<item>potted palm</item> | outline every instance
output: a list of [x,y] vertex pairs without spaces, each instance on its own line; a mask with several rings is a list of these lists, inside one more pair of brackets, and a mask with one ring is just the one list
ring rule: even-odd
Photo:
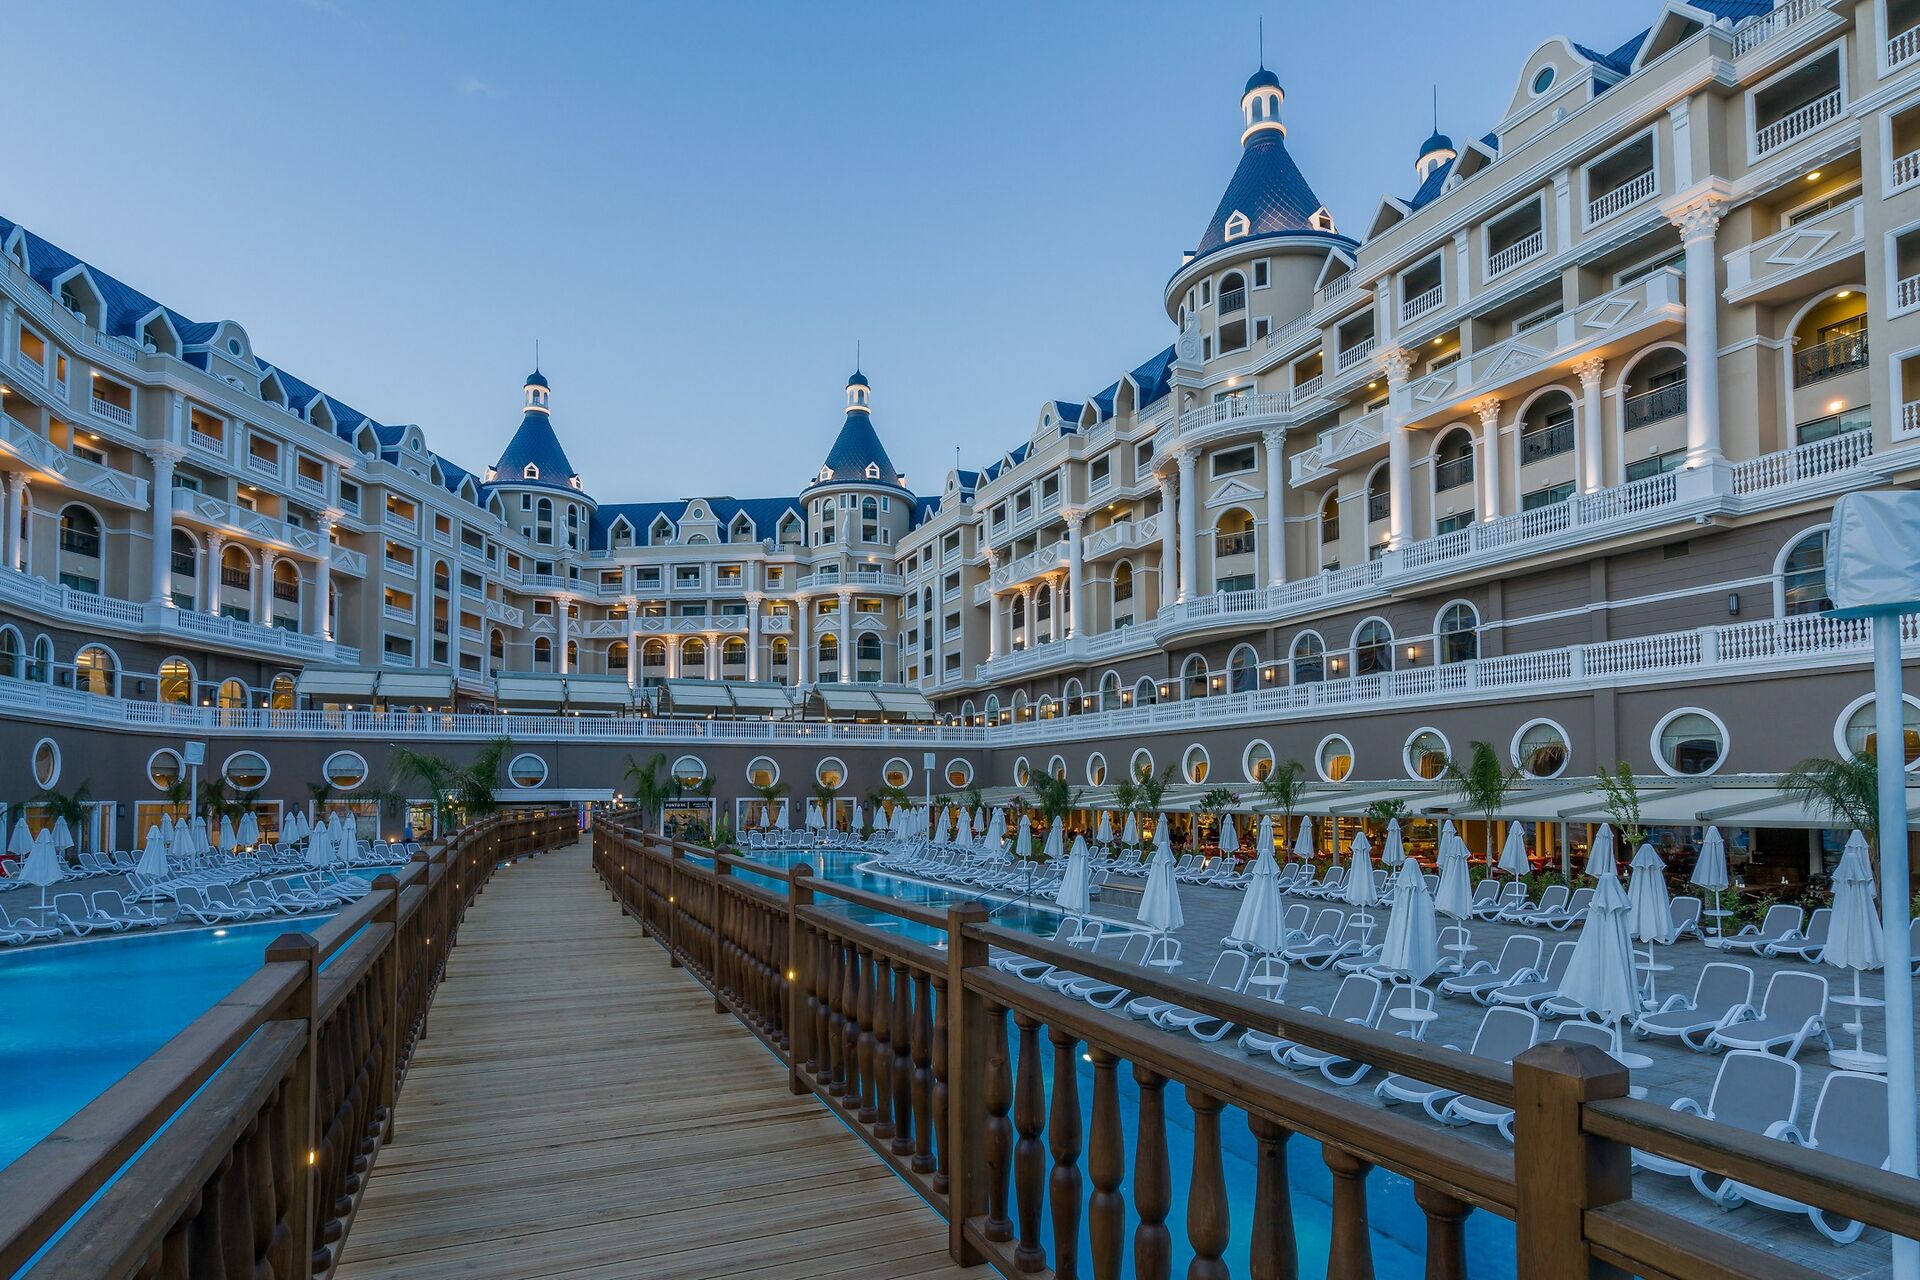
[[672,797],[677,781],[670,776],[665,754],[656,752],[644,760],[639,760],[629,754],[623,778],[640,812],[642,829],[657,826],[663,806]]
[[1811,758],[1800,761],[1781,779],[1781,790],[1838,827],[1859,830],[1868,840],[1869,854],[1877,875],[1879,830],[1877,759],[1872,751],[1860,751],[1842,760]]

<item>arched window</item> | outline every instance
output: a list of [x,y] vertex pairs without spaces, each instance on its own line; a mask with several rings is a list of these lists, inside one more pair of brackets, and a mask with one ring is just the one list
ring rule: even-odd
[[1037,719],[1048,720],[1055,718],[1059,713],[1058,705],[1052,694],[1042,694],[1037,702]]
[[1181,674],[1182,697],[1188,699],[1202,698],[1208,695],[1209,671],[1205,660],[1200,654],[1189,655],[1182,665]]
[[18,678],[23,674],[24,664],[24,647],[21,635],[14,626],[0,626],[0,676]]
[[193,668],[184,658],[170,657],[161,663],[158,672],[157,700],[162,704],[191,705],[194,699],[195,679]]
[[1158,686],[1152,678],[1143,676],[1136,683],[1134,690],[1134,703],[1138,706],[1155,705],[1158,701]]
[[217,691],[217,705],[224,710],[242,710],[247,708],[249,700],[249,692],[247,686],[238,679],[230,678],[221,682]]
[[284,672],[273,676],[270,687],[270,708],[275,711],[290,711],[296,708],[296,683],[293,676]]
[[705,640],[699,637],[691,637],[681,642],[680,665],[680,673],[683,677],[698,678],[706,675],[707,647]]
[[538,499],[535,510],[535,540],[542,543],[552,542],[554,511],[553,503],[550,499],[543,497]]
[[630,654],[630,647],[626,641],[617,640],[610,643],[607,650],[606,665],[607,674],[625,674]]
[[1257,688],[1259,676],[1258,654],[1250,645],[1240,645],[1233,650],[1229,658],[1228,679],[1228,690],[1233,693],[1249,692]]
[[[276,562],[273,572],[273,595],[275,600],[293,605],[297,608],[301,598],[301,584],[299,572],[293,562],[283,559]],[[436,589],[444,593],[448,589],[444,579],[445,567],[443,563],[440,567],[441,576],[436,582]]]
[[1369,618],[1361,623],[1354,633],[1352,645],[1355,677],[1392,671],[1393,667],[1393,634],[1387,624],[1379,618]]
[[1251,588],[1253,575],[1245,562],[1233,558],[1253,555],[1256,551],[1255,521],[1248,511],[1235,507],[1223,512],[1216,522],[1214,537],[1214,551],[1216,563],[1216,590],[1243,590]]
[[742,637],[734,636],[723,640],[721,647],[721,661],[723,672],[734,669],[738,672],[735,678],[744,678],[744,671],[747,661],[747,643]]
[[533,655],[534,669],[538,671],[550,671],[552,666],[552,641],[543,635],[535,638],[533,645]]
[[1031,719],[1029,698],[1025,690],[1016,690],[1011,699],[1011,709],[1014,722],[1018,723]]
[[986,699],[984,705],[984,720],[987,725],[1000,723],[1001,711],[1000,703],[997,695],[989,695]]
[[1085,700],[1083,684],[1075,677],[1069,680],[1064,687],[1062,698],[1064,713],[1069,716],[1077,715],[1084,709],[1083,704]]
[[1298,633],[1293,642],[1290,654],[1291,678],[1293,684],[1309,684],[1321,682],[1326,678],[1326,648],[1324,640],[1316,631],[1309,630]]
[[856,645],[856,680],[863,683],[880,683],[883,677],[883,642],[877,633],[869,632],[859,636]]
[[117,665],[112,654],[101,646],[86,646],[75,655],[75,689],[96,695],[107,696],[117,693],[116,683]]
[[1102,678],[1100,683],[1099,702],[1100,709],[1104,711],[1114,710],[1124,705],[1120,678],[1117,672],[1109,671]]
[[569,671],[579,671],[579,649],[577,641],[569,640],[565,648],[566,666]]
[[642,642],[640,654],[643,683],[651,684],[665,678],[667,666],[668,649],[666,641],[656,638]]
[[496,669],[504,662],[504,655],[505,645],[503,632],[497,628],[491,631],[489,642],[489,655],[491,663]]
[[1542,461],[1571,451],[1574,447],[1574,403],[1569,392],[1556,388],[1540,396],[1528,405],[1520,420],[1520,461],[1522,466]]
[[1449,604],[1441,612],[1436,623],[1436,640],[1438,660],[1442,665],[1473,660],[1478,657],[1478,614],[1470,603],[1461,601]]
[[32,650],[32,658],[28,665],[26,679],[50,683],[54,676],[54,649],[51,639],[43,634],[34,639]]
[[1466,428],[1455,428],[1444,433],[1436,443],[1434,451],[1434,489],[1440,492],[1471,485],[1474,479],[1473,436]]
[[62,552],[88,559],[98,560],[101,556],[101,527],[99,519],[88,508],[71,504],[62,510],[59,518],[60,548]]
[[1131,608],[1134,592],[1134,570],[1129,562],[1121,561],[1114,568],[1112,582],[1112,595],[1114,626],[1123,625],[1122,618],[1131,621]]
[[1366,518],[1369,523],[1385,521],[1390,517],[1391,475],[1389,466],[1383,463],[1375,468],[1368,477],[1366,491]]
[[1825,566],[1828,530],[1823,527],[1809,532],[1790,545],[1781,561],[1780,609],[1784,617],[1824,612],[1834,607],[1827,594]]
[[838,680],[839,644],[837,636],[830,634],[820,636],[817,645],[817,663],[815,673],[815,680]]
[[1321,532],[1321,542],[1325,544],[1338,542],[1340,535],[1340,506],[1337,492],[1330,489],[1322,498],[1319,508]]
[[964,726],[970,726],[978,723],[978,710],[973,700],[969,698],[962,702],[959,713],[959,723]]
[[790,658],[790,649],[789,642],[783,638],[775,638],[771,643],[769,648],[771,665],[775,672],[784,674],[788,667]]

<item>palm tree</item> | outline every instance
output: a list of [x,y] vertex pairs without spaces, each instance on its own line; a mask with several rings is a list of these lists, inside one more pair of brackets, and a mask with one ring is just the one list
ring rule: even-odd
[[666,755],[656,752],[642,762],[629,754],[623,777],[640,811],[641,825],[643,829],[657,824],[663,804],[672,797],[677,782],[669,775]]
[[496,811],[501,766],[512,747],[511,739],[503,737],[491,741],[466,765],[397,745],[390,754],[395,792],[413,782],[425,787],[432,794],[436,827],[445,831]]
[[1382,839],[1389,823],[1404,818],[1407,813],[1407,804],[1405,800],[1397,797],[1388,797],[1372,802],[1364,811],[1363,820],[1370,834],[1377,831]]
[[1457,788],[1469,809],[1481,815],[1485,825],[1485,856],[1487,868],[1491,869],[1495,861],[1495,820],[1508,795],[1513,791],[1521,776],[1518,770],[1509,770],[1489,742],[1477,740],[1471,743],[1469,759],[1464,769],[1454,760],[1448,759],[1443,768],[1443,776]]
[[866,803],[873,812],[875,826],[880,825],[882,811],[909,804],[911,800],[910,793],[904,788],[882,783],[870,788],[865,794]]
[[1304,765],[1295,758],[1273,765],[1266,777],[1256,784],[1263,800],[1282,811],[1284,825],[1280,834],[1283,846],[1292,838],[1290,830],[1297,809],[1304,797],[1306,789]]
[[41,792],[33,802],[47,811],[52,819],[65,819],[75,838],[77,851],[86,851],[88,834],[87,825],[88,810],[91,803],[90,779],[84,779],[68,794],[49,788]]
[[1839,761],[1822,758],[1803,759],[1781,779],[1781,790],[1836,825],[1860,830],[1867,839],[1876,868],[1879,832],[1877,759],[1872,751],[1859,751]]

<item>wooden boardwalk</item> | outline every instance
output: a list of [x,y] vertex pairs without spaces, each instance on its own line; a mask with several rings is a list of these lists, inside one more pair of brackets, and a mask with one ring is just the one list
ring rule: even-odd
[[518,1280],[530,1277],[606,1280],[779,1276],[786,1280],[984,1276],[948,1262],[945,1222],[812,1097],[789,1094],[782,1065],[729,1016],[714,1014],[711,995],[679,971],[602,890],[583,844],[502,871],[470,912],[399,1102],[397,1139],[381,1154],[336,1280]]

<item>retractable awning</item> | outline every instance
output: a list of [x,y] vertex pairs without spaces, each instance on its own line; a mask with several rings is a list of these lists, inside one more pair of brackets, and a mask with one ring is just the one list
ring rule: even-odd
[[792,695],[787,687],[779,684],[766,682],[730,682],[727,687],[734,705],[738,710],[789,715],[793,709]]
[[917,690],[896,686],[857,685],[825,683],[814,687],[811,705],[825,716],[841,715],[892,720],[930,721],[936,718],[933,706],[925,696]]
[[450,672],[388,669],[380,672],[376,692],[380,699],[388,702],[442,704],[452,704],[454,695],[454,678]]
[[307,667],[296,678],[296,696],[322,699],[353,700],[371,700],[382,673],[378,668],[341,668]]
[[890,688],[881,688],[874,691],[874,695],[883,711],[899,718],[909,720],[931,720],[935,718],[935,711],[929,700],[917,690]]
[[1358,816],[1375,803],[1384,800],[1400,800],[1407,804],[1410,812],[1417,804],[1433,799],[1436,790],[1430,784],[1408,782],[1397,784],[1362,784],[1356,787],[1312,792],[1299,808],[1297,813],[1318,816],[1341,815]]
[[558,712],[565,704],[565,677],[557,674],[502,674],[496,680],[498,702],[502,710],[536,712]]
[[568,675],[565,684],[566,705],[569,710],[615,712],[623,712],[632,710],[634,691],[624,678],[619,676],[592,676]]

